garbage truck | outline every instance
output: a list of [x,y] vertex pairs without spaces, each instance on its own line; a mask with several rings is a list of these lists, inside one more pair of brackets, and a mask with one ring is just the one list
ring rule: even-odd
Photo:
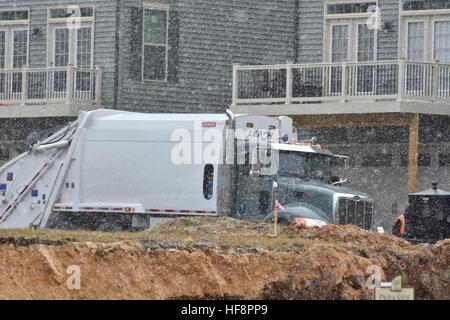
[[229,111],[223,114],[144,114],[113,110],[100,109],[81,113],[78,119],[41,142],[37,142],[26,152],[0,167],[0,228],[47,228],[109,230],[140,230],[149,228],[162,219],[184,216],[230,216],[257,222],[265,219],[273,212],[275,199],[279,197],[286,209],[285,216],[293,216],[296,221],[326,224],[334,223],[353,224],[369,229],[373,214],[373,200],[365,194],[353,192],[341,186],[347,179],[332,178],[329,162],[336,157],[313,141],[299,141],[291,118],[244,115],[236,115]]

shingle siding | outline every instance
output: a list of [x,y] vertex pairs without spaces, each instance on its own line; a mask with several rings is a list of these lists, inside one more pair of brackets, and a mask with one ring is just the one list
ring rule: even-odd
[[381,22],[382,26],[386,21],[392,23],[392,30],[386,34],[383,32],[378,32],[378,60],[394,60],[398,59],[398,43],[399,21],[399,1],[385,0],[379,1],[381,13]]
[[283,63],[292,58],[294,33],[293,27],[295,0],[269,1],[260,1],[181,0],[172,2],[170,10],[177,13],[179,28],[177,83],[143,82],[132,77],[136,61],[133,56],[130,34],[137,28],[131,19],[133,8],[140,8],[140,1],[124,1],[122,5],[121,23],[120,58],[121,64],[120,71],[122,84],[118,108],[136,111],[155,112],[223,112],[231,103],[231,89],[232,63],[251,64],[262,64]]
[[318,63],[323,62],[324,13],[324,4],[323,0],[300,0],[299,12],[299,48],[298,63]]

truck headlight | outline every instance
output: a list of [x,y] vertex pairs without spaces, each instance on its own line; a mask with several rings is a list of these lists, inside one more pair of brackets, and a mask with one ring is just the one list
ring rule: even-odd
[[320,227],[319,228],[327,225],[327,223],[321,220],[304,218],[297,218],[296,220],[295,218],[295,223],[298,225],[310,228],[316,227]]

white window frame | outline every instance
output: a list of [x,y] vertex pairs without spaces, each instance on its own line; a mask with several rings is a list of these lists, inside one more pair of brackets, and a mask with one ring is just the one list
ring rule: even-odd
[[[332,63],[332,56],[331,52],[332,48],[332,30],[333,26],[340,25],[348,25],[348,47],[347,62],[358,62],[358,47],[359,43],[358,34],[358,26],[365,24],[359,19],[355,18],[347,19],[338,19],[328,20],[325,26],[324,31],[324,38],[325,38],[323,50],[323,58],[324,63]],[[374,56],[372,61],[378,61],[378,32],[375,28],[374,33]]]
[[352,46],[349,40],[350,35],[352,31],[352,27],[351,23],[341,22],[330,22],[328,26],[329,34],[328,32],[329,36],[328,43],[329,41],[328,50],[328,59],[324,62],[331,63],[340,63],[338,62],[332,62],[333,37],[332,34],[334,25],[335,26],[346,26],[348,27],[347,36],[347,60],[349,60],[349,56],[350,58],[352,54],[351,52],[351,48]]
[[324,3],[324,14],[325,20],[330,19],[342,19],[363,18],[369,18],[371,17],[371,13],[358,13],[338,14],[328,14],[328,5],[337,4],[345,4],[362,3],[375,2],[378,7],[378,4],[379,0],[329,0],[325,0]]
[[418,10],[404,11],[403,8],[404,0],[400,0],[399,3],[400,17],[398,47],[398,59],[407,59],[408,47],[408,26],[409,22],[425,22],[424,52],[424,62],[434,62],[434,54],[435,22],[438,21],[450,21],[450,9],[422,10]]
[[[323,63],[331,63],[332,36],[331,32],[334,25],[348,25],[349,27],[348,57],[347,58],[348,62],[357,62],[358,50],[358,30],[356,29],[359,24],[364,24],[363,20],[371,17],[371,13],[332,14],[328,14],[328,5],[333,4],[343,4],[375,2],[376,6],[380,5],[378,0],[369,1],[371,0],[326,0],[324,3],[324,13],[323,58]],[[378,30],[374,29],[374,61],[378,61]]]
[[27,54],[25,67],[28,67],[29,63],[29,29],[26,27],[18,27],[12,29],[12,32],[9,45],[10,45],[11,69],[14,69],[13,63],[14,51],[14,32],[17,31],[27,31],[27,49],[26,56]]
[[[408,36],[409,32],[409,27],[410,23],[424,23],[424,37],[423,42],[424,60],[426,60],[427,54],[426,45],[428,41],[427,26],[427,19],[423,19],[421,16],[420,18],[412,20],[408,20],[404,22],[405,24],[405,51],[404,55],[406,59],[408,59],[409,43],[408,39],[409,40]],[[421,61],[416,61],[419,62]]]
[[[431,58],[432,60],[436,60],[435,57],[435,38],[436,38],[435,34],[435,30],[436,22],[450,22],[450,15],[445,19],[432,19],[430,20],[431,28],[431,35],[432,37],[431,42],[432,44],[430,50],[431,48]],[[450,63],[450,61],[446,62],[444,63]],[[448,36],[450,37],[450,33]]]
[[[170,10],[169,5],[160,3],[143,3],[142,20],[142,43],[141,54],[142,58],[141,65],[141,82],[168,82],[168,69],[169,63],[168,65],[169,37],[169,16]],[[165,59],[165,70],[164,79],[145,79],[144,76],[145,54],[145,45],[158,46],[163,46],[159,44],[149,43],[145,42],[145,10],[155,10],[166,11],[166,26]]]
[[28,19],[7,21],[0,21],[0,30],[5,31],[5,70],[13,70],[13,32],[10,31],[21,30],[27,30],[27,64],[23,67],[28,68],[30,61],[30,9],[18,7],[13,9],[0,9],[1,12],[26,11],[28,12]]
[[372,60],[364,61],[359,61],[358,57],[359,51],[359,40],[360,42],[359,35],[359,26],[361,25],[365,25],[365,23],[362,23],[358,21],[355,21],[353,27],[355,28],[353,36],[357,37],[355,38],[356,42],[354,55],[354,59],[356,62],[360,62],[365,63],[363,62],[377,61],[377,50],[378,34],[376,28],[374,31],[374,39],[373,54],[373,58]]
[[[51,18],[51,10],[56,9],[66,9],[71,4],[64,6],[53,6],[47,8],[47,67],[54,67],[53,63],[55,50],[55,29],[64,28],[63,24],[67,24],[71,18]],[[85,28],[91,28],[92,32],[92,39],[91,48],[92,56],[90,69],[95,67],[95,27],[96,7],[92,5],[79,6],[82,7],[89,7],[93,9],[93,17],[80,17],[80,27]],[[77,60],[77,48],[78,44],[77,37],[77,33],[78,29],[73,28],[69,28],[69,66],[71,63],[75,68]],[[70,49],[71,44],[73,46],[73,50]]]

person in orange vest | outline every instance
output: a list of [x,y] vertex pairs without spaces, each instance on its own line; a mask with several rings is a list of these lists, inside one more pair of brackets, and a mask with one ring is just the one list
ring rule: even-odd
[[405,235],[406,227],[406,223],[405,214],[403,213],[396,219],[393,231],[393,234],[400,237],[404,237]]

